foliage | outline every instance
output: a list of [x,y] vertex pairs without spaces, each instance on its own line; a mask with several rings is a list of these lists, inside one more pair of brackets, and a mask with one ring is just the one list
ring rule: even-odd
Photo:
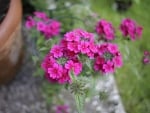
[[44,11],[48,8],[45,7],[47,7],[47,3],[46,0],[44,2],[40,0],[22,0],[23,9],[23,13],[24,15],[23,16],[25,17],[31,14],[35,11],[39,10],[40,11]]

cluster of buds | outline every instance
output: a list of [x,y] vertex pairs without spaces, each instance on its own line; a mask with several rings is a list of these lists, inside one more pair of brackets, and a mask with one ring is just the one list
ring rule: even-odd
[[148,51],[144,51],[143,62],[145,64],[150,64],[150,52]]

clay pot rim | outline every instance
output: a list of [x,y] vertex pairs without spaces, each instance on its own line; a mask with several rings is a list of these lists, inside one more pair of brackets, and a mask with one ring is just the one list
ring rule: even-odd
[[3,45],[4,44],[5,44],[10,37],[11,35],[20,23],[22,19],[22,9],[21,0],[10,0],[10,5],[7,13],[5,17],[0,25],[0,49]]

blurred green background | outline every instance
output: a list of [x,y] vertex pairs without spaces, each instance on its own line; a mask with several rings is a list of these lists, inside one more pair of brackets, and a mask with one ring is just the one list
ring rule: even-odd
[[[150,51],[150,37],[149,39],[150,34],[149,29],[150,31],[150,14],[149,16],[150,9],[149,4],[150,6],[150,0],[132,0],[132,5],[127,11],[119,12],[115,10],[114,9],[114,0],[91,0],[92,5],[92,9],[100,15],[100,17],[108,20],[112,22],[114,26],[119,26],[120,23],[122,19],[128,17],[138,21],[136,22],[143,26],[143,35],[141,39],[134,42],[124,42],[124,43],[117,41],[120,46],[123,55],[127,55],[128,59],[124,58],[124,64],[123,68],[122,68],[117,71],[115,76],[122,99],[126,109],[127,113],[150,113],[150,65],[143,65],[142,62],[143,51],[146,50]],[[126,48],[121,47],[126,45]]]

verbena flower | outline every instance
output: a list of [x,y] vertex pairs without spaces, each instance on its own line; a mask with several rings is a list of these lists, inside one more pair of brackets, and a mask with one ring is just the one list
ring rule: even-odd
[[108,43],[102,43],[104,44],[100,44],[98,47],[98,51],[96,55],[95,56],[94,69],[97,71],[99,71],[105,74],[106,73],[113,73],[116,67],[121,67],[123,64],[122,57],[119,50],[117,45],[116,44]]
[[82,63],[78,61],[76,62],[72,60],[71,60],[67,61],[67,63],[65,64],[65,68],[69,70],[72,70],[75,74],[76,75],[80,74],[82,70]]
[[38,18],[44,20],[48,20],[49,19],[46,13],[44,12],[37,11],[33,13],[35,14],[34,15]]
[[51,49],[49,53],[43,61],[41,65],[46,74],[46,77],[51,81],[55,81],[62,84],[71,82],[70,75],[69,76],[70,71],[73,71],[76,76],[79,75],[82,70],[82,64],[78,59],[76,56],[70,56],[68,53],[67,49],[63,48],[63,46],[59,45],[54,45]]
[[143,60],[142,58],[143,64],[150,64],[150,52],[148,51],[144,51]]
[[26,28],[30,29],[34,27],[38,30],[36,31],[38,31],[45,36],[46,39],[52,38],[53,37],[59,35],[60,31],[61,23],[58,21],[53,19],[47,18],[49,17],[45,14],[47,13],[41,12],[34,12],[34,16],[33,17],[29,16],[26,22]]
[[102,38],[106,40],[113,40],[115,37],[115,31],[111,23],[103,19],[101,19],[96,25],[96,31],[98,35]]
[[84,54],[90,57],[95,57],[93,56],[94,54],[97,50],[96,43],[95,45],[94,38],[94,34],[88,32],[82,29],[76,29],[74,30],[69,32],[64,35],[63,43],[66,48],[71,51],[77,54]]
[[69,113],[68,109],[69,111],[69,106],[67,105],[58,105],[57,107],[56,105],[55,112],[56,113]]
[[33,28],[34,27],[36,23],[34,19],[30,16],[27,18],[27,20],[25,24],[26,28],[29,29]]
[[126,37],[129,36],[131,40],[135,40],[139,38],[140,36],[141,38],[143,28],[141,26],[137,25],[137,24],[134,20],[127,18],[123,20],[122,21],[122,22],[120,26],[120,29],[122,33],[122,35]]

